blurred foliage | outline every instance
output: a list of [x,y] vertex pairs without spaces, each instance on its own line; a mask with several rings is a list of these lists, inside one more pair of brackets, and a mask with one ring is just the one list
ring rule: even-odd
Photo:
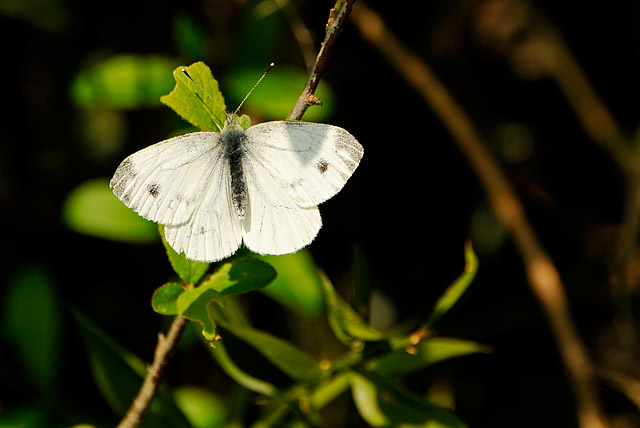
[[173,85],[171,78],[171,72],[177,64],[175,59],[161,56],[117,55],[97,62],[79,72],[71,86],[71,99],[79,106],[86,108],[107,107],[117,109],[133,109],[151,106],[159,106],[159,98],[169,91]]
[[[110,191],[107,178],[126,155],[170,136],[200,128],[215,131],[225,121],[222,113],[176,66],[194,64],[189,72],[225,108],[234,109],[272,60],[277,65],[242,107],[255,123],[285,118],[307,77],[296,33],[296,21],[309,29],[317,49],[329,14],[324,2],[291,2],[292,14],[282,13],[276,1],[161,3],[109,1],[83,3],[54,0],[0,1],[0,30],[5,34],[5,116],[0,131],[0,204],[3,209],[3,283],[0,294],[0,428],[114,427],[137,391],[160,330],[166,330],[168,315],[183,313],[194,319],[169,367],[160,393],[143,424],[156,427],[329,426],[486,426],[499,427],[576,426],[574,404],[544,318],[524,284],[522,268],[505,231],[487,205],[482,190],[434,114],[349,26],[345,28],[317,94],[324,104],[309,110],[303,120],[331,121],[350,130],[367,148],[367,157],[340,197],[322,206],[324,229],[310,248],[287,256],[258,256],[242,251],[224,264],[193,263],[161,246],[157,227],[123,206]],[[409,2],[399,9],[371,0],[397,35],[428,60],[481,128],[521,196],[544,245],[560,268],[580,331],[602,374],[638,373],[634,343],[619,341],[621,313],[638,320],[638,285],[621,300],[612,288],[610,265],[624,215],[624,186],[621,172],[587,134],[540,58],[541,45],[527,42],[553,23],[626,133],[638,136],[637,3],[579,4],[512,0]],[[620,427],[639,425],[638,405],[614,375],[602,378],[603,403]],[[247,273],[242,263],[256,263],[266,273],[249,282],[235,281],[232,268]],[[469,237],[482,262],[480,272],[468,246],[465,269],[460,247]],[[626,276],[638,278],[637,256],[634,252]],[[212,82],[200,61],[209,63],[221,85]],[[596,128],[603,123],[597,115],[590,123]],[[241,116],[242,126],[249,127],[249,116]]]
[[108,179],[93,179],[81,184],[70,192],[63,207],[62,214],[67,225],[74,231],[85,234],[115,241],[135,243],[146,243],[158,241],[157,225],[139,216],[134,212],[124,206],[112,192],[110,188]]
[[7,285],[2,317],[2,326],[3,334],[13,343],[13,348],[23,363],[25,371],[31,382],[40,389],[50,391],[55,388],[59,366],[59,349],[62,336],[60,307],[57,299],[55,287],[47,272],[42,267],[32,266],[18,271]]
[[[288,115],[299,96],[302,89],[308,80],[308,73],[302,70],[276,64],[275,68],[271,71],[266,79],[261,82],[244,104],[244,109],[257,112],[265,120],[280,120]],[[256,68],[248,68],[233,74],[225,84],[231,94],[235,94],[235,98],[240,95],[249,93],[264,69]],[[324,108],[310,109],[303,119],[306,121],[314,121],[318,122],[326,120],[332,113],[335,97],[329,86],[321,82],[315,94],[323,101]]]
[[324,302],[322,288],[322,281],[319,275],[310,274],[318,269],[315,265],[314,261],[308,250],[304,249],[293,254],[278,256],[263,255],[259,257],[274,267],[277,273],[276,277],[269,286],[261,291],[287,308],[296,311],[305,316],[315,318],[321,316],[324,310]]

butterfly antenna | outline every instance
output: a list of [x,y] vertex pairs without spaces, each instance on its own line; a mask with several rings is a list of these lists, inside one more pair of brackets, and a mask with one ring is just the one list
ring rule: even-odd
[[256,83],[254,86],[247,94],[241,102],[233,113],[235,116],[240,109],[244,103],[260,83],[267,74],[275,65],[272,61],[268,67],[260,78]]
[[[185,74],[185,76],[188,78],[205,94],[213,101],[218,108],[226,114],[226,110],[197,82],[190,76],[185,67],[180,70]],[[222,130],[218,124],[214,121],[213,121],[216,126],[221,132]]]

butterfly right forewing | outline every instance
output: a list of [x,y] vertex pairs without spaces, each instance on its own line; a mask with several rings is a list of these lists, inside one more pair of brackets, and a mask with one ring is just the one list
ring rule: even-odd
[[262,170],[261,176],[269,175],[279,182],[279,187],[291,195],[291,199],[301,207],[314,207],[339,192],[358,165],[363,154],[363,148],[351,134],[342,128],[326,124],[306,122],[274,121],[259,124],[248,129],[247,160]]

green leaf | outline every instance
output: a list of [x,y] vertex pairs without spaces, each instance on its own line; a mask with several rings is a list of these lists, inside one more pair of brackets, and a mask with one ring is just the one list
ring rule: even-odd
[[173,391],[174,400],[190,422],[193,428],[215,428],[224,426],[227,416],[227,406],[214,394],[208,390],[202,388],[192,387],[180,387]]
[[272,384],[266,381],[257,378],[248,374],[237,366],[233,360],[229,357],[223,340],[217,343],[215,348],[209,347],[210,351],[222,369],[233,379],[239,384],[252,391],[269,397],[274,396],[277,392],[277,388]]
[[408,373],[431,365],[444,360],[456,357],[477,353],[487,353],[491,350],[486,346],[475,342],[459,339],[439,337],[429,338],[413,347],[413,352],[409,353],[404,350],[397,351],[385,356],[372,360],[367,363],[367,369],[386,375]]
[[203,335],[208,342],[212,344],[219,337],[216,333],[216,326],[213,315],[214,311],[212,305],[224,306],[224,301],[221,295],[212,289],[203,287],[197,287],[197,288],[186,291],[179,295],[176,304],[178,314],[192,321],[198,322],[201,326]]
[[360,414],[367,423],[374,427],[378,427],[390,425],[390,420],[385,414],[378,402],[379,398],[379,393],[374,382],[371,381],[365,377],[354,373],[350,378],[353,400]]
[[315,383],[327,376],[327,372],[321,369],[318,361],[305,352],[297,348],[288,342],[284,340],[265,332],[248,327],[225,322],[225,321],[219,318],[217,320],[222,327],[255,349],[277,367],[294,380],[306,383]]
[[401,385],[387,378],[371,373],[364,373],[352,372],[350,379],[352,394],[357,410],[366,422],[373,427],[400,426],[404,428],[416,427],[427,428],[466,428],[465,424],[450,410],[430,402],[424,400],[408,391]]
[[74,188],[68,195],[63,205],[62,216],[67,226],[76,232],[113,241],[132,243],[147,243],[156,242],[158,238],[155,224],[146,220],[124,205],[113,193],[109,187],[109,180],[100,178],[87,181]]
[[[210,131],[217,132],[223,128],[226,119],[224,99],[219,89],[218,83],[214,78],[209,68],[202,62],[198,62],[186,67],[180,66],[173,71],[173,75],[176,82],[174,89],[167,95],[161,97],[161,102],[170,107],[185,120],[203,131]],[[183,69],[187,71],[191,79],[184,74]]]
[[[243,108],[249,111],[256,111],[267,120],[281,120],[287,117],[298,98],[308,79],[308,72],[302,69],[276,65],[245,102]],[[232,75],[225,83],[225,87],[238,103],[252,88],[263,72],[265,68],[250,68],[244,67]],[[323,106],[314,106],[305,113],[305,120],[312,121],[322,121],[329,117],[333,111],[335,95],[324,79],[314,94],[323,101]]]
[[204,282],[200,286],[212,289],[223,295],[239,294],[264,288],[272,282],[276,276],[276,272],[270,264],[255,258],[237,258],[230,263],[226,263],[222,266]]
[[5,296],[2,324],[2,328],[14,347],[34,385],[42,389],[52,390],[58,371],[61,333],[61,318],[54,286],[47,273],[39,267],[29,267],[18,271],[8,284]]
[[167,283],[160,287],[153,293],[152,300],[152,306],[155,312],[165,315],[178,315],[177,303],[178,297],[186,290],[180,284],[174,283]]
[[473,250],[471,243],[467,242],[465,245],[465,264],[464,273],[459,276],[453,284],[449,286],[445,292],[436,303],[432,314],[428,322],[428,326],[432,326],[456,304],[468,288],[476,275],[478,267],[478,260]]
[[153,55],[118,55],[95,63],[79,72],[71,86],[71,97],[77,105],[88,108],[103,107],[118,109],[130,109],[160,105],[159,97],[171,89],[172,83],[169,73],[176,67],[175,60],[168,57]]
[[[224,264],[197,287],[190,287],[184,288],[176,284],[167,284],[156,291],[152,300],[153,307],[160,313],[181,315],[190,320],[200,324],[204,336],[211,344],[217,337],[214,316],[215,308],[211,305],[215,304],[220,307],[225,305],[223,295],[229,295],[243,293],[262,288],[268,285],[276,276],[275,270],[268,263],[252,258],[239,258]],[[174,251],[174,258],[172,263],[185,282],[192,284],[202,276],[200,270],[193,271],[193,263],[183,257],[177,257]],[[165,243],[168,252],[173,250]]]
[[[134,355],[117,344],[87,318],[76,310],[72,312],[81,330],[88,354],[90,367],[97,385],[107,402],[120,417],[126,413],[141,385],[146,372],[146,364]],[[190,428],[190,424],[176,405],[167,388],[161,385],[154,399],[153,404],[143,418],[140,427],[153,428]]]
[[263,293],[287,307],[305,316],[315,318],[321,316],[324,311],[323,283],[311,254],[308,250],[305,249],[292,254],[277,256],[259,256],[260,259],[265,261],[272,265],[278,275],[269,286],[261,291]]
[[164,231],[164,226],[158,224],[159,231],[170,262],[173,269],[184,282],[188,284],[195,284],[202,278],[208,269],[210,264],[202,262],[189,260],[185,257],[183,253],[178,254],[166,241]]
[[329,280],[323,275],[323,283],[329,324],[336,337],[342,342],[348,345],[354,345],[354,339],[361,341],[379,341],[385,339],[386,336],[381,332],[373,328],[363,321],[360,315],[349,306],[335,291]]
[[314,387],[309,398],[309,403],[312,409],[321,409],[334,400],[350,387],[350,377],[351,373],[348,371],[341,371],[330,377],[323,380]]

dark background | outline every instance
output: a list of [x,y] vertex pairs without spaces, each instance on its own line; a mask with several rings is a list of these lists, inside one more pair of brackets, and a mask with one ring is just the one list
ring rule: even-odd
[[[346,128],[366,147],[362,163],[341,193],[321,206],[324,227],[310,248],[316,260],[345,295],[350,295],[344,278],[351,265],[353,243],[361,246],[367,256],[372,286],[383,292],[401,320],[426,318],[436,298],[462,272],[464,240],[472,238],[480,259],[480,271],[467,296],[439,325],[442,334],[491,344],[495,353],[454,359],[408,379],[409,387],[423,393],[433,381],[445,379],[455,390],[457,413],[472,427],[575,427],[575,409],[555,344],[538,303],[528,289],[521,260],[509,238],[490,216],[482,187],[438,118],[415,92],[352,25],[346,25],[323,78],[336,93],[333,115],[326,121]],[[78,131],[82,117],[69,94],[74,77],[95,60],[118,54],[163,54],[185,64],[204,59],[225,90],[225,76],[245,66],[262,67],[271,61],[304,68],[304,62],[286,21],[276,13],[276,25],[261,29],[262,21],[248,18],[253,2],[201,1],[73,1],[53,0],[1,6],[3,114],[0,129],[0,202],[2,226],[0,281],[7,283],[22,269],[38,266],[52,278],[61,301],[82,311],[126,348],[150,361],[158,330],[167,326],[148,304],[152,291],[172,275],[161,245],[129,245],[81,235],[69,230],[61,219],[61,208],[71,189],[87,179],[110,176],[124,156],[166,137],[175,122],[174,113],[162,105],[125,110],[126,133],[122,147],[101,158],[88,156]],[[494,47],[477,25],[487,1],[369,2],[399,39],[431,65],[485,136],[526,207],[529,218],[563,278],[578,329],[597,364],[606,367],[614,316],[618,309],[611,299],[609,262],[623,208],[624,180],[612,159],[587,136],[553,78],[520,74],[504,53],[509,49]],[[636,133],[640,108],[640,4],[636,2],[566,2],[534,1],[535,15],[557,30],[626,134]],[[77,413],[116,422],[92,382],[77,339],[71,331],[61,344],[60,393],[83,410]],[[8,340],[0,341],[0,412],[37,400],[37,389],[24,383],[24,371]],[[610,383],[599,380],[605,410],[624,428],[640,422],[633,402]],[[170,380],[208,383],[211,361],[197,354],[179,355]],[[190,56],[175,37],[175,18],[186,15],[200,30],[207,43],[203,58]],[[320,45],[329,8],[325,2],[295,2],[302,19]],[[517,160],[503,156],[504,133],[514,124],[528,151]],[[258,299],[254,316],[275,330],[285,322],[273,304]],[[637,288],[632,305],[637,310]]]

